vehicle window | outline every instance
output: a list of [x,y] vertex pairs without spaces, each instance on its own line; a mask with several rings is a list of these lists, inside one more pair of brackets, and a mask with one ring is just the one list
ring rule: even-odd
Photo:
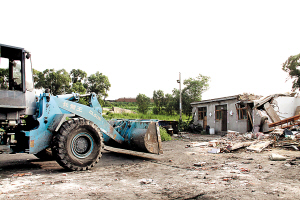
[[1,57],[0,58],[0,89],[3,90],[8,90],[9,86],[9,59]]
[[33,91],[34,88],[33,83],[33,76],[31,64],[31,59],[25,59],[25,72],[26,78],[25,76],[26,84],[26,89],[29,91]]

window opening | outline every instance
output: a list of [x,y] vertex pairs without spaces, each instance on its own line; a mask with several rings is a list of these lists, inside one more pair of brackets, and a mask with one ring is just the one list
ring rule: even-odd
[[226,110],[226,105],[216,105],[215,108],[215,119],[218,120],[222,120],[222,114],[223,110]]
[[207,115],[207,108],[205,107],[199,107],[198,110],[198,120],[204,120],[204,119]]
[[236,104],[237,113],[238,117],[239,120],[248,119],[247,112],[247,107],[244,105],[240,104]]

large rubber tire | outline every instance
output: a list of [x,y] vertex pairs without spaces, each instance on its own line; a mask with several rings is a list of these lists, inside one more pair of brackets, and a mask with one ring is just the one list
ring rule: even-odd
[[55,158],[53,157],[51,148],[50,147],[43,150],[36,154],[34,154],[36,157],[42,160],[46,161],[55,160]]
[[100,130],[97,125],[90,121],[82,118],[72,119],[63,123],[58,133],[54,136],[53,143],[52,152],[55,157],[57,162],[63,167],[68,170],[75,171],[88,170],[92,168],[100,160],[101,156],[101,152],[104,146],[102,134]]

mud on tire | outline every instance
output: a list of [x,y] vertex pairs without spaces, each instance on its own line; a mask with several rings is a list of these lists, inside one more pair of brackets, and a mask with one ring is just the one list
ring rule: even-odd
[[102,134],[100,130],[97,125],[90,121],[82,118],[75,118],[77,119],[72,119],[63,123],[57,134],[53,137],[53,144],[52,151],[55,158],[58,163],[59,164],[66,169],[74,171],[85,170],[91,169],[101,158],[101,152],[104,146]]

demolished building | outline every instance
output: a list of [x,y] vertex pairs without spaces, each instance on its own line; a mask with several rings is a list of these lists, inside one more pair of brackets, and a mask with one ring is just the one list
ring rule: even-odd
[[201,125],[205,130],[208,125],[211,134],[227,133],[229,130],[242,133],[251,132],[269,132],[275,128],[272,128],[283,123],[279,123],[286,118],[290,120],[284,123],[289,123],[293,124],[298,118],[294,116],[300,115],[300,98],[295,93],[289,94],[276,94],[265,97],[246,93],[244,94],[231,96],[206,100],[191,103],[194,120],[194,125]]

